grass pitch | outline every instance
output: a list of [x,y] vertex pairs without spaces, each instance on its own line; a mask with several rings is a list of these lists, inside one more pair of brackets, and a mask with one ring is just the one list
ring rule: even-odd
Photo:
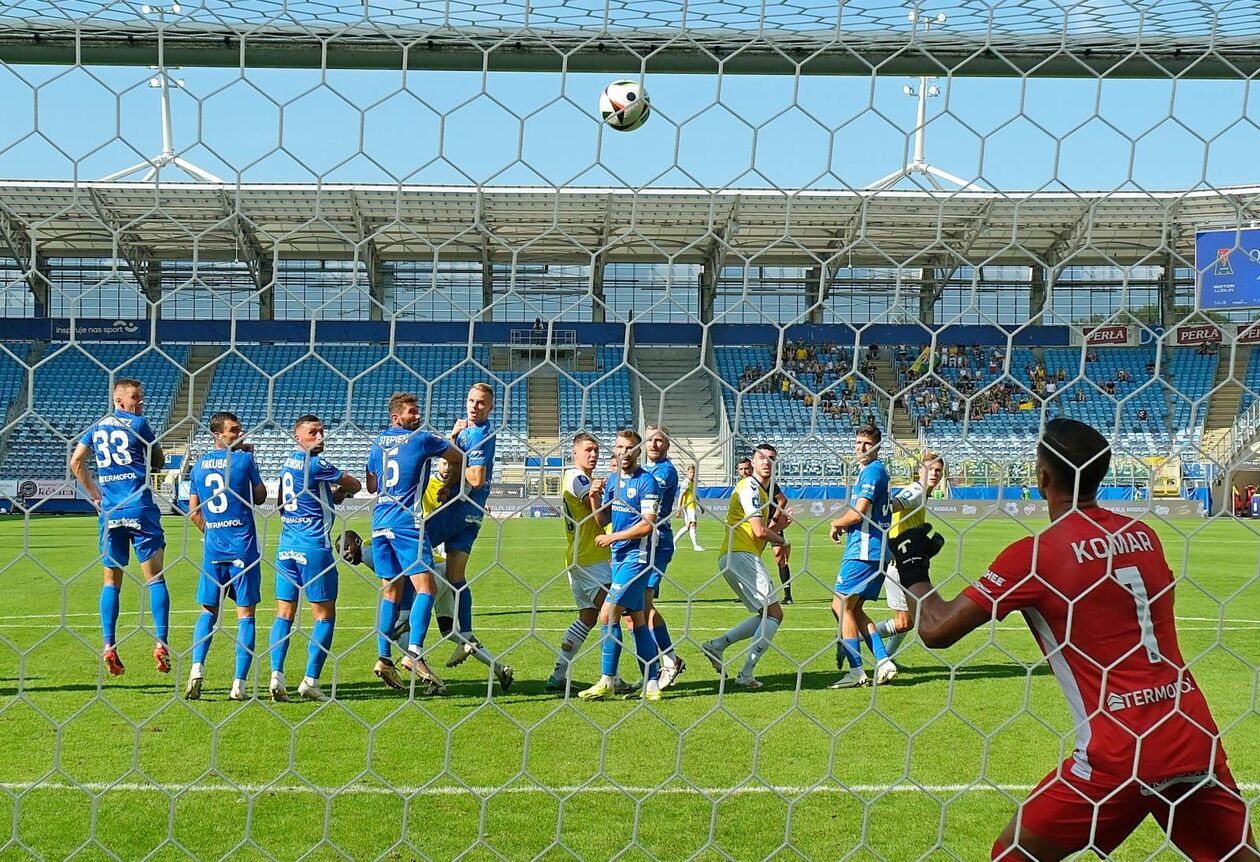
[[[472,559],[476,630],[483,643],[517,669],[517,683],[507,695],[491,690],[484,667],[472,661],[446,674],[451,694],[441,699],[408,699],[374,680],[375,578],[343,567],[335,652],[325,671],[326,704],[228,701],[233,655],[231,609],[210,653],[203,701],[184,702],[200,536],[184,520],[166,519],[175,671],[158,676],[148,656],[152,645],[138,580],[124,586],[120,638],[127,675],[106,679],[100,666],[95,519],[66,517],[0,521],[4,600],[0,608],[0,803],[10,828],[0,832],[0,858],[169,859],[701,859],[987,859],[993,839],[1030,787],[1070,751],[1070,727],[1062,697],[1021,620],[1014,617],[942,654],[913,645],[898,656],[904,675],[881,689],[834,691],[834,627],[826,604],[840,554],[821,528],[795,532],[796,603],[758,673],[768,687],[758,692],[723,691],[695,646],[746,615],[715,571],[721,528],[714,520],[702,525],[703,554],[679,547],[661,603],[688,669],[661,705],[621,702],[588,704],[542,692],[560,638],[575,614],[561,568],[565,538],[559,520],[488,521]],[[1223,729],[1235,775],[1253,801],[1260,787],[1260,713],[1256,710],[1260,656],[1260,540],[1246,524],[1157,524],[1180,582],[1177,603],[1182,645]],[[964,574],[936,579],[947,596],[978,575],[1001,547],[1036,526],[998,520],[958,525],[950,543]],[[1180,858],[1149,823],[1114,856],[1123,860]],[[291,690],[305,662],[306,612],[288,661]],[[575,666],[575,679],[588,683],[599,673],[596,637]],[[265,650],[274,593],[267,570],[257,640]],[[253,672],[265,697],[267,658],[262,655]],[[272,551],[279,524],[269,519],[264,526]]]

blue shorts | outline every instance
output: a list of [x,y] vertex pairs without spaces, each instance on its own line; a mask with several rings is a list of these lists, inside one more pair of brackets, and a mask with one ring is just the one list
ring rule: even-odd
[[424,570],[426,566],[422,555],[420,534],[418,530],[403,530],[391,528],[372,531],[372,551],[375,574],[382,579],[391,581],[400,576],[411,576]]
[[874,600],[878,598],[884,578],[879,561],[844,560],[841,564],[834,592],[844,596],[859,596],[867,600]]
[[282,549],[277,552],[276,565],[276,596],[279,601],[297,602],[303,589],[308,602],[319,602],[334,601],[338,595],[338,572],[331,549]]
[[425,523],[425,532],[431,546],[444,545],[448,554],[454,551],[470,553],[481,527],[484,516],[483,510],[473,503],[466,501],[455,501],[434,513]]
[[203,559],[198,582],[196,597],[197,603],[206,606],[219,606],[224,592],[240,607],[256,606],[261,600],[261,562],[257,553],[241,559],[231,560],[219,560]]
[[621,561],[614,560],[611,567],[612,573],[612,583],[607,592],[607,600],[629,611],[642,611],[645,606],[645,592],[651,571],[647,563],[634,559]]
[[674,548],[662,549],[658,547],[655,551],[653,558],[653,566],[649,574],[646,586],[654,591],[654,595],[659,596],[662,579],[672,559],[674,552]]
[[135,547],[137,562],[144,563],[165,547],[164,533],[161,525],[160,512],[156,506],[127,511],[101,513],[99,547],[105,568],[123,568],[129,563],[131,546]]

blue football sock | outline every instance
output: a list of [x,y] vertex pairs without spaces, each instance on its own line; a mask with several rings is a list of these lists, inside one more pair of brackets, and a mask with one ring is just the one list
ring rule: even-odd
[[116,632],[120,606],[119,596],[120,592],[119,587],[110,585],[103,585],[101,590],[99,606],[103,636],[103,640],[106,645],[113,645],[116,641]]
[[409,645],[417,650],[422,648],[431,622],[434,596],[428,593],[417,593],[409,615]]
[[148,583],[151,611],[155,629],[156,638],[163,643],[168,642],[169,630],[170,595],[164,578],[159,578]]
[[860,649],[861,643],[861,638],[844,638],[842,641],[842,646],[851,668],[861,668],[861,663]]
[[659,655],[660,650],[651,630],[645,625],[636,625],[633,630],[636,652],[644,679],[649,681],[658,679],[659,673]]
[[312,638],[308,653],[308,661],[306,671],[306,675],[316,679],[320,677],[325,662],[330,652],[332,646],[335,623],[334,619],[315,620],[313,624]]
[[203,610],[196,622],[194,630],[192,654],[192,662],[196,664],[204,664],[209,651],[215,622],[215,615],[208,611]]
[[238,618],[238,626],[236,650],[236,659],[234,679],[247,679],[256,645],[256,620],[253,616]]
[[473,632],[472,615],[472,598],[469,584],[465,582],[454,586],[459,588],[457,599],[457,619],[460,633],[466,638],[470,638]]
[[271,655],[271,668],[273,673],[283,673],[285,661],[290,643],[290,636],[294,621],[280,617],[276,617],[271,632],[269,644]]
[[602,660],[601,671],[603,675],[612,677],[617,675],[621,649],[621,628],[619,623],[601,626],[602,639],[601,650],[601,656]]
[[666,624],[663,620],[659,620],[652,633],[661,655],[667,655],[672,653],[672,642]]
[[388,659],[391,655],[391,633],[399,615],[399,610],[397,602],[382,598],[379,605],[377,630],[378,634],[378,656]]
[[883,660],[888,658],[888,653],[886,647],[880,635],[876,632],[869,632],[864,636],[864,640],[868,648],[877,661]]

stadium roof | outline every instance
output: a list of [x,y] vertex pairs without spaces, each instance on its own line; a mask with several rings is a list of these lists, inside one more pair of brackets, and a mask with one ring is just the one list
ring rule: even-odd
[[1054,0],[957,0],[942,7],[950,14],[947,31],[911,30],[903,0],[784,0],[772,3],[750,0],[462,0],[200,0],[160,19],[143,15],[139,4],[102,0],[14,0],[0,12],[0,60],[9,63],[151,64],[162,32],[166,64],[257,67],[505,69],[638,72],[701,72],[792,74],[799,67],[805,74],[944,74],[1187,77],[1245,78],[1260,70],[1260,23],[1251,4],[1214,0],[1117,0],[1065,3]]
[[727,264],[806,265],[825,260],[841,266],[868,266],[1030,263],[1033,255],[1044,262],[1157,264],[1170,252],[1192,261],[1195,229],[1243,227],[1260,218],[1260,187],[1188,192],[1021,193],[894,191],[818,191],[582,188],[343,185],[219,185],[0,181],[0,227],[16,247],[33,247],[45,257],[113,257],[170,259],[245,259],[248,254],[285,259],[478,260],[589,263],[602,247],[607,262],[703,262],[721,251]]

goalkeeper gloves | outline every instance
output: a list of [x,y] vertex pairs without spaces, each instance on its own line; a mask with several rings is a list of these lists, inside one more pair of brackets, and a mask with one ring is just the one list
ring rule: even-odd
[[917,583],[929,583],[930,560],[940,552],[946,542],[943,536],[934,532],[933,524],[926,523],[901,533],[890,541],[892,553],[896,563],[899,580],[904,588]]

